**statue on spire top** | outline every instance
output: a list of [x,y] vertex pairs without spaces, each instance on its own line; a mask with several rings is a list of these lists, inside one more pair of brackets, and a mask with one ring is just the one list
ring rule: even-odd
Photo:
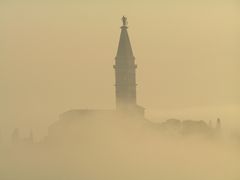
[[122,18],[123,24],[123,26],[127,26],[128,22],[127,21],[127,17],[123,16]]

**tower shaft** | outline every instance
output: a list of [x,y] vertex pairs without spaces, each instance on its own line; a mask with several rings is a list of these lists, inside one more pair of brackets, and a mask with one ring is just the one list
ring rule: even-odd
[[121,28],[121,32],[120,39],[118,47],[117,55],[115,59],[115,63],[114,67],[115,71],[116,101],[116,106],[117,110],[131,109],[132,107],[136,107],[137,105],[136,90],[137,83],[136,85],[136,70],[137,66],[135,63],[135,57],[134,57],[127,29],[128,29],[127,24],[127,20],[124,16],[123,19],[123,25]]

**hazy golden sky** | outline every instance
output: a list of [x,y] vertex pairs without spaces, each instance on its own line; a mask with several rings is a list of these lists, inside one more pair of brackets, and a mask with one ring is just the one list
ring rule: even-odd
[[225,0],[216,1],[188,0],[183,1],[171,0],[148,0],[116,1],[104,0],[80,1],[74,0],[70,1],[10,0],[0,1],[0,35],[1,39],[0,48],[0,80],[1,84],[0,103],[0,126],[4,129],[9,129],[17,127],[28,129],[32,127],[35,131],[41,133],[48,125],[57,120],[58,114],[72,108],[114,108],[115,104],[114,86],[114,71],[112,67],[117,48],[121,23],[120,19],[122,15],[127,15],[129,22],[129,32],[138,66],[137,74],[138,88],[138,102],[148,110],[148,116],[157,116],[162,119],[174,117],[178,118],[209,119],[220,117],[227,121],[237,123],[240,118],[240,52],[240,23],[240,5],[237,1]]

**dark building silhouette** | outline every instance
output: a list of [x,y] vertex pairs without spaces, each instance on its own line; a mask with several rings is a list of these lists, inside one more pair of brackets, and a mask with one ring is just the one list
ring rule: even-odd
[[137,106],[136,83],[136,70],[137,66],[135,63],[135,59],[128,34],[127,17],[122,17],[123,24],[121,27],[121,33],[118,47],[117,54],[115,58],[115,65],[113,66],[115,70],[115,77],[116,109],[110,110],[104,110],[82,109],[78,109],[70,110],[61,114],[59,119],[60,120],[53,124],[49,128],[49,135],[48,140],[50,139],[63,138],[64,134],[70,134],[79,131],[78,126],[86,120],[90,122],[97,120],[107,120],[111,119],[124,121],[124,119],[136,119],[141,120],[145,122],[144,113],[144,108],[138,105]]
[[[136,69],[137,65],[135,63],[135,57],[134,57],[130,41],[127,30],[128,27],[124,24],[121,28],[121,32],[119,44],[116,59],[115,57],[116,63],[114,66],[115,72],[116,85],[115,83],[116,89],[116,105],[117,109],[124,109],[128,107],[129,106],[136,106]],[[125,19],[125,17],[122,18]]]
[[121,112],[126,113],[135,113],[140,114],[144,117],[144,108],[141,107],[137,105],[136,86],[137,86],[136,81],[136,70],[137,66],[135,63],[135,58],[133,52],[128,34],[127,18],[123,16],[122,20],[123,22],[123,26],[121,26],[121,33],[118,47],[117,54],[115,59],[115,63],[114,67],[115,71],[116,91],[116,109]]
[[221,129],[221,121],[219,117],[217,120],[216,129],[220,131]]
[[[123,24],[121,27],[121,33],[117,53],[115,59],[115,65],[113,66],[115,70],[115,83],[116,105],[116,109],[110,110],[77,109],[70,110],[61,114],[59,120],[49,127],[49,134],[45,141],[55,142],[59,140],[68,139],[65,137],[70,136],[72,140],[75,138],[79,141],[79,133],[81,137],[90,137],[92,136],[91,132],[99,131],[100,127],[107,126],[111,124],[115,126],[123,126],[131,124],[131,127],[135,128],[140,124],[141,127],[151,127],[151,129],[156,129],[162,132],[167,131],[176,132],[179,134],[195,134],[193,133],[209,134],[216,130],[203,121],[182,121],[175,119],[168,120],[162,123],[153,123],[145,119],[144,114],[144,108],[137,104],[137,94],[136,71],[137,67],[130,40],[128,33],[127,18],[123,16],[122,20]],[[220,121],[218,121],[217,130],[220,126]],[[87,128],[90,131],[86,131]]]
[[154,129],[162,133],[172,135],[178,135],[187,136],[196,135],[200,135],[203,137],[207,137],[214,138],[218,136],[220,131],[219,130],[218,126],[219,122],[219,118],[216,122],[216,127],[214,127],[210,124],[209,124],[202,120],[183,120],[173,119],[169,119],[165,121],[160,123],[149,123],[151,129]]
[[20,130],[17,128],[15,128],[13,132],[11,137],[12,141],[12,144],[21,145],[30,145],[34,143],[34,138],[32,130],[30,132],[28,137],[22,138],[20,136]]
[[128,34],[127,18],[123,16],[122,20],[123,22],[123,26],[121,26],[121,33],[118,47],[117,54],[115,59],[115,63],[114,67],[115,71],[116,91],[116,107],[117,111],[125,113],[135,113],[140,114],[144,117],[144,108],[141,107],[137,105],[136,85],[136,70],[137,66],[135,63],[135,58],[133,52]]

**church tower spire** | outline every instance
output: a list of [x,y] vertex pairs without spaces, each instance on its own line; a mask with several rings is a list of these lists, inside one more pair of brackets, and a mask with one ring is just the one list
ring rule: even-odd
[[124,15],[122,18],[123,25],[121,27],[121,33],[118,47],[117,54],[115,59],[115,63],[114,67],[115,71],[116,101],[116,106],[117,110],[124,111],[135,111],[141,107],[137,105],[136,90],[136,70],[137,66],[135,63],[135,59],[128,34],[127,18]]
[[125,61],[134,62],[135,57],[134,57],[130,41],[127,30],[128,28],[127,23],[128,25],[127,18],[123,16],[122,18],[123,24],[123,26],[121,26],[121,33],[118,48],[116,59],[116,60],[118,59],[120,61]]

